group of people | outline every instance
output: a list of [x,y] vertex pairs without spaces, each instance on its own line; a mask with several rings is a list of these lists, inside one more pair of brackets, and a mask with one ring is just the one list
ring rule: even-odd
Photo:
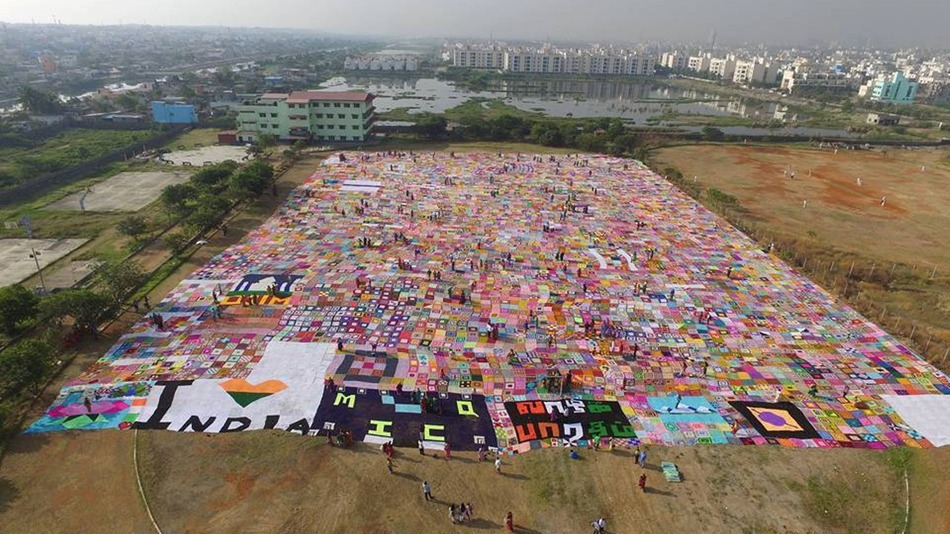
[[606,520],[602,517],[594,520],[591,524],[593,534],[604,534],[606,531]]
[[449,513],[451,522],[454,524],[462,523],[466,521],[470,521],[473,517],[473,507],[471,503],[467,504],[463,502],[457,506],[453,504],[450,505]]
[[340,447],[350,447],[354,442],[352,431],[344,428],[336,432],[332,430],[328,430],[327,435],[327,443],[331,445],[335,444]]
[[164,330],[164,318],[158,312],[154,312],[148,316],[151,323],[157,330],[162,331]]

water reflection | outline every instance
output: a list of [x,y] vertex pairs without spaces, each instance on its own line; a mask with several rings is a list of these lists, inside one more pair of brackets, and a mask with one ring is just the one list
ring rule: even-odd
[[[336,90],[356,89],[369,91],[377,95],[375,106],[380,113],[404,108],[409,113],[442,113],[473,98],[499,99],[516,108],[556,117],[618,117],[646,126],[664,126],[676,121],[676,115],[730,116],[748,118],[775,125],[799,119],[781,104],[721,95],[645,81],[494,80],[486,90],[475,91],[433,78],[392,78],[355,76],[340,80],[331,89]],[[780,130],[789,135],[847,135],[844,131],[785,127]],[[732,127],[740,136],[764,132],[764,128]]]

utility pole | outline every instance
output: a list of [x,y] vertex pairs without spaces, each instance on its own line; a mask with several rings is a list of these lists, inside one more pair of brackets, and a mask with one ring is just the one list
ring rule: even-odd
[[31,247],[31,251],[30,258],[34,259],[34,260],[44,293],[48,291],[47,290],[41,268],[38,261],[38,257],[42,254]]

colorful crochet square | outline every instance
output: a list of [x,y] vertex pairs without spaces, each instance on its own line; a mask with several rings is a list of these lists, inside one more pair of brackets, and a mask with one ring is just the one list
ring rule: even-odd
[[[927,447],[948,442],[945,401],[950,394],[949,378],[880,329],[636,161],[594,155],[566,156],[471,153],[349,153],[327,159],[269,220],[180,283],[150,313],[162,316],[161,326],[145,317],[84,373],[69,383],[30,432],[129,427],[181,431],[228,432],[270,428],[324,435],[340,424],[353,439],[391,439],[413,446],[420,425],[432,424],[427,444],[442,436],[457,448],[495,445],[512,453],[547,446],[586,444],[776,444],[799,447]],[[449,409],[454,401],[471,400],[475,416]]]

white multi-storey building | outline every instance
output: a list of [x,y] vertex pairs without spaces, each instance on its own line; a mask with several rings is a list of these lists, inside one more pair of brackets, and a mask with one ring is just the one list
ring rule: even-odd
[[574,50],[563,50],[548,46],[542,48],[480,47],[469,45],[458,45],[451,50],[452,64],[456,67],[482,69],[491,69],[525,73],[539,73],[596,74],[649,76],[654,74],[657,59],[633,51],[608,49]]
[[711,55],[707,53],[696,56],[689,56],[687,63],[687,69],[696,72],[705,72],[710,69]]
[[505,68],[505,61],[506,51],[498,47],[478,48],[466,46],[464,47],[457,47],[452,50],[452,62],[453,66],[466,68],[498,70]]
[[365,57],[347,57],[344,61],[344,70],[394,71],[414,71],[418,69],[418,64],[417,59],[413,57],[391,56],[369,56]]
[[732,78],[733,83],[741,84],[745,84],[763,82],[765,75],[765,65],[755,60],[740,60],[736,62],[734,72]]
[[674,52],[670,53],[666,53],[662,54],[660,62],[661,65],[672,70],[684,70],[688,68],[689,57],[679,52]]
[[732,79],[736,66],[736,59],[732,56],[724,58],[712,58],[710,61],[709,71],[723,79],[728,80]]

